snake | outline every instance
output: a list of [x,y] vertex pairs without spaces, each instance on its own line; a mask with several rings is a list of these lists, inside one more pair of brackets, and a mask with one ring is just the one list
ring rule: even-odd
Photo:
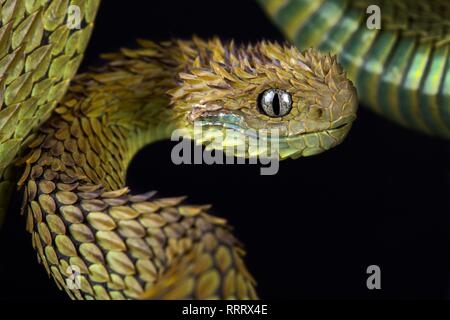
[[[0,216],[7,212],[9,196],[16,183],[23,192],[22,208],[38,259],[58,286],[74,299],[166,299],[257,298],[256,283],[244,263],[245,250],[224,219],[210,215],[210,205],[193,205],[184,197],[161,198],[153,192],[135,195],[125,185],[126,168],[135,153],[146,144],[168,138],[174,130],[181,129],[198,143],[217,150],[223,150],[261,140],[247,130],[277,130],[281,135],[267,140],[279,145],[278,158],[283,159],[315,155],[340,144],[349,132],[358,105],[357,92],[363,104],[400,124],[442,137],[448,137],[449,66],[448,5],[442,0],[413,6],[406,0],[392,6],[387,2],[381,2],[383,30],[367,30],[364,20],[366,1],[259,0],[261,6],[296,46],[265,41],[244,46],[215,39],[172,40],[159,43],[139,39],[139,47],[104,55],[105,65],[76,75],[91,34],[100,0],[35,1],[1,0],[0,69],[2,88],[0,116]],[[72,8],[79,8],[81,22],[76,29],[66,26]],[[244,157],[259,156],[260,150],[244,149]],[[398,23],[400,7],[411,12]],[[75,268],[77,272],[77,286],[69,285]],[[193,133],[195,124],[205,133],[199,138]],[[15,173],[17,167],[23,171],[20,179]]]

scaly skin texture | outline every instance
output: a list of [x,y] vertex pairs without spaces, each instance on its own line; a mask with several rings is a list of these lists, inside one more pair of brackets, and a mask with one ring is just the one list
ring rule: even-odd
[[[29,134],[48,118],[59,100],[63,97],[71,79],[75,74],[81,61],[93,27],[93,23],[99,3],[99,0],[45,1],[11,0],[0,0],[0,226],[8,206],[11,192],[15,189],[15,180],[11,164],[24,145]],[[68,17],[70,5],[77,5],[81,8],[80,29],[69,29],[66,24]]]
[[[234,126],[232,143],[227,137],[213,148],[219,149],[238,143],[246,144],[248,139],[241,129],[280,129],[280,158],[306,156],[321,152],[338,144],[344,139],[355,117],[357,102],[355,89],[333,57],[312,51],[301,53],[295,48],[266,42],[251,46],[236,47],[233,43],[223,44],[218,38],[207,42],[195,38],[191,41],[171,41],[159,45],[149,41],[141,41],[139,49],[123,49],[117,53],[105,55],[109,63],[97,70],[77,76],[48,122],[41,127],[28,145],[29,153],[21,159],[26,169],[18,184],[24,188],[23,212],[27,215],[27,230],[31,232],[38,258],[59,286],[75,299],[171,299],[256,298],[255,283],[243,263],[244,250],[232,235],[226,221],[208,214],[209,205],[187,205],[183,198],[161,198],[152,194],[132,195],[124,183],[126,168],[132,156],[145,144],[169,137],[174,128],[192,129],[193,123],[200,123],[209,138],[198,138],[198,142],[207,144],[232,119]],[[292,93],[293,110],[282,118],[269,118],[259,112],[256,101],[259,94],[268,88],[279,88]],[[66,281],[72,274],[70,266],[78,268],[81,273],[79,288],[69,288]],[[250,151],[243,156],[254,155]]]
[[[324,52],[330,52],[337,55],[339,61],[347,71],[350,79],[355,83],[361,102],[372,110],[404,126],[447,139],[450,138],[450,2],[446,0],[419,1],[413,0],[380,1],[364,0],[258,0],[270,17],[292,42],[301,49],[313,47]],[[370,15],[365,12],[369,5],[378,5],[381,10],[381,29],[368,29],[365,24]]]

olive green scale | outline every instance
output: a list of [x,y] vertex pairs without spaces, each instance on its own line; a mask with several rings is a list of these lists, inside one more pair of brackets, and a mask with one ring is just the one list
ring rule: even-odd
[[[338,55],[338,60],[345,68],[349,77],[356,85],[360,102],[372,110],[402,125],[433,135],[450,139],[450,2],[438,0],[430,1],[404,1],[294,0],[258,0],[269,16],[291,41],[301,49],[312,47]],[[381,29],[367,28],[367,21],[374,12],[366,9],[372,4],[380,7],[381,19]]]
[[[35,129],[48,118],[58,102],[64,95],[71,79],[76,73],[81,61],[93,28],[93,25],[100,0],[64,0],[60,1],[8,0],[0,0],[0,225],[8,208],[10,195],[15,188],[16,173],[12,164],[26,144],[26,140]],[[79,8],[79,15],[75,16],[75,8]]]

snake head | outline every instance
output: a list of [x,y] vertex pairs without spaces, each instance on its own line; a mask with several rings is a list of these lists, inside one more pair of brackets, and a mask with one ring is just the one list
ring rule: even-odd
[[[355,88],[333,56],[310,49],[302,53],[292,46],[263,41],[254,45],[236,47],[233,42],[226,44],[217,39],[206,42],[195,38],[192,42],[179,43],[185,63],[178,75],[179,86],[169,92],[175,112],[178,116],[182,127],[199,127],[203,129],[201,136],[196,135],[194,139],[212,148],[228,151],[231,147],[231,154],[244,157],[257,156],[267,151],[267,147],[253,147],[257,145],[277,145],[277,151],[280,159],[314,155],[334,147],[343,141],[356,117],[357,97]],[[238,146],[244,146],[239,153],[235,150]]]

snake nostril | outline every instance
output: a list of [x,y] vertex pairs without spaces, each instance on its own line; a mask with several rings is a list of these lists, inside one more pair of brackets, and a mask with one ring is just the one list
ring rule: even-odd
[[323,109],[318,106],[314,105],[312,106],[310,106],[308,110],[308,117],[314,119],[320,119],[323,115]]

